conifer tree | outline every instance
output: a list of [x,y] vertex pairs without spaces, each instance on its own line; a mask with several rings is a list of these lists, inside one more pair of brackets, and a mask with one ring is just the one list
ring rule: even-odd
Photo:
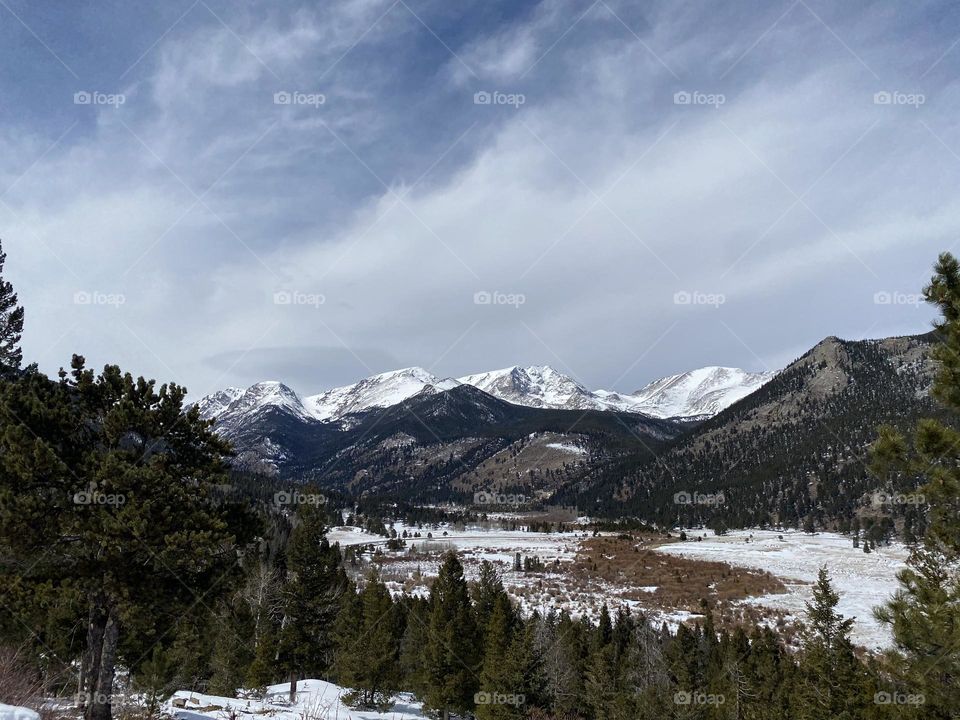
[[463,567],[455,552],[445,554],[437,577],[431,589],[430,610],[425,656],[425,706],[442,714],[446,720],[451,712],[465,713],[473,710],[475,693],[479,680],[478,675],[479,657],[473,612],[468,587],[463,575]]
[[83,599],[86,633],[80,665],[81,691],[91,700],[83,707],[87,720],[110,720],[115,669],[120,661],[135,665],[178,621],[186,628],[199,619],[196,598],[208,593],[211,602],[230,580],[227,572],[237,567],[237,556],[256,531],[256,523],[213,499],[213,488],[226,482],[224,458],[230,447],[212,432],[195,408],[184,412],[184,388],[134,378],[109,365],[99,375],[85,368],[83,358],[74,356],[71,373],[63,372],[58,383],[31,369],[0,387],[0,545],[17,557],[38,559],[36,563],[0,565],[0,594],[12,587],[34,587],[45,595],[44,605],[56,605],[64,591]]
[[301,504],[297,513],[298,523],[293,532],[287,547],[287,579],[284,589],[284,614],[279,642],[280,658],[290,677],[290,700],[295,700],[298,680],[303,677],[320,676],[328,670],[332,661],[333,638],[332,627],[349,584],[343,569],[339,546],[331,546],[326,537],[325,513],[316,504]]
[[390,705],[393,694],[398,690],[400,681],[399,658],[401,631],[398,614],[388,590],[380,580],[377,570],[373,569],[368,576],[364,588],[359,594],[353,593],[345,600],[336,624],[337,650],[335,667],[340,683],[352,689],[347,701],[359,707],[385,709]]
[[858,717],[864,701],[862,696],[863,670],[855,655],[850,636],[853,619],[844,617],[835,610],[840,598],[832,586],[827,571],[824,566],[820,571],[812,592],[812,600],[806,603],[806,621],[802,631],[803,649],[800,667],[802,681],[801,694],[803,700],[799,717],[806,718],[834,717],[839,720]]
[[20,344],[23,329],[24,315],[24,308],[18,304],[18,297],[13,288],[12,284],[5,278],[3,271],[7,255],[3,251],[0,242],[0,377],[9,376],[21,367],[22,359],[22,351]]
[[[924,539],[912,552],[907,567],[899,575],[900,589],[892,601],[874,612],[879,620],[892,628],[895,650],[889,658],[897,670],[899,685],[907,697],[923,698],[922,709],[912,708],[929,718],[952,717],[960,705],[960,522],[960,431],[937,419],[923,419],[909,440],[890,427],[882,428],[873,453],[875,474],[884,479],[894,476],[921,479],[925,484],[919,489],[929,506]],[[948,252],[939,256],[931,282],[924,290],[924,296],[942,313],[935,329],[939,340],[932,352],[939,366],[931,392],[955,420],[960,409],[960,263]]]
[[496,700],[521,691],[522,678],[518,679],[508,657],[515,629],[516,621],[508,596],[502,591],[494,600],[492,611],[487,625],[483,661],[477,698],[476,717],[480,720],[495,720],[518,717],[516,707]]

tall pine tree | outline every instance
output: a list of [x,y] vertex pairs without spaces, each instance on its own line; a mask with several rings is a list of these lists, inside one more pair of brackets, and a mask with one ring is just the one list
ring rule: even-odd
[[21,367],[22,359],[22,351],[20,344],[23,329],[24,315],[24,308],[18,304],[18,297],[13,288],[12,284],[5,278],[3,271],[7,255],[3,251],[0,242],[0,377],[9,376]]
[[953,415],[951,425],[936,419],[921,419],[911,439],[906,438],[890,427],[882,428],[873,455],[875,473],[885,479],[892,473],[925,481],[920,490],[928,504],[927,528],[921,543],[912,551],[907,568],[899,574],[900,589],[891,602],[875,611],[877,618],[891,627],[896,650],[889,658],[897,670],[898,684],[906,698],[923,699],[922,708],[912,707],[926,718],[953,718],[960,704],[960,433],[955,428],[960,406],[960,262],[948,252],[939,256],[931,283],[923,290],[927,300],[938,308],[942,316],[935,326],[939,341],[932,350],[938,367],[931,394]]

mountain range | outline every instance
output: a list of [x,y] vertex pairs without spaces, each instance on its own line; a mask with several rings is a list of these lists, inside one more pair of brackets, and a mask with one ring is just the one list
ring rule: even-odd
[[469,385],[510,404],[543,409],[612,411],[643,414],[651,417],[690,420],[710,417],[756,389],[773,377],[774,373],[751,373],[735,368],[707,367],[657,380],[629,395],[605,390],[591,391],[579,382],[549,366],[514,367],[465,376],[458,379],[441,378],[420,367],[412,367],[370,376],[353,384],[335,388],[301,399],[292,389],[276,381],[260,382],[246,389],[228,388],[204,397],[197,404],[203,417],[219,420],[220,424],[236,424],[257,415],[271,405],[305,419],[346,423],[355,422],[355,416],[372,409],[390,407],[421,393],[444,392],[460,385]]
[[[726,527],[813,520],[823,525],[875,510],[867,500],[879,488],[908,492],[914,478],[878,480],[869,473],[869,448],[881,423],[908,429],[919,418],[940,412],[930,396],[935,333],[857,342],[828,337],[778,373],[750,373],[733,368],[709,367],[663,378],[629,395],[591,389],[550,367],[509,368],[452,379],[438,377],[419,367],[379,374],[304,398],[280,382],[262,382],[245,389],[227,389],[202,398],[196,407],[235,448],[234,472],[259,484],[309,483],[350,495],[421,503],[470,503],[476,492],[489,492],[519,496],[532,505],[561,504],[600,516],[632,515],[665,525],[711,523]],[[677,493],[710,493],[726,498],[725,504],[677,505]],[[882,511],[903,521],[912,508],[887,508]]]

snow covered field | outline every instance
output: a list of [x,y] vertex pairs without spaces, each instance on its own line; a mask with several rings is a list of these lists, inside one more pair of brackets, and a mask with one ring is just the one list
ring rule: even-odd
[[297,701],[293,704],[288,703],[289,683],[269,686],[263,700],[229,698],[178,690],[164,705],[163,711],[177,720],[252,720],[259,718],[269,718],[273,720],[424,720],[421,705],[406,694],[396,695],[394,706],[385,713],[355,710],[344,704],[341,697],[349,691],[334,684],[319,680],[303,680],[298,683]]
[[[703,530],[688,531],[688,536],[703,535],[701,542],[670,543],[659,547],[657,552],[699,560],[722,562],[735,566],[767,571],[779,577],[787,587],[787,593],[765,595],[742,601],[785,612],[794,617],[801,617],[820,567],[825,564],[841,597],[839,612],[855,618],[853,639],[869,649],[889,646],[890,634],[873,619],[871,610],[891,596],[897,588],[896,574],[903,566],[909,552],[897,542],[867,554],[852,545],[852,538],[832,533],[807,534],[800,532],[757,530],[734,531],[722,537]],[[697,617],[679,608],[673,613],[651,607],[647,603],[621,597],[627,590],[596,579],[583,586],[572,586],[563,571],[568,564],[573,563],[582,544],[591,534],[584,531],[546,534],[472,526],[459,529],[446,525],[435,528],[420,528],[421,538],[407,538],[407,550],[388,554],[383,569],[390,590],[426,595],[428,582],[438,572],[440,550],[455,549],[460,553],[468,579],[475,579],[481,560],[491,560],[502,573],[505,587],[524,610],[566,609],[574,615],[594,616],[604,601],[612,607],[622,604],[647,611],[657,622],[664,620],[674,626],[678,621]],[[388,539],[356,528],[342,527],[330,530],[329,539],[344,546],[371,545],[382,547]],[[546,570],[538,575],[512,571],[514,555],[519,552],[524,557],[539,556]],[[432,551],[429,557],[408,555],[411,544]],[[412,533],[416,529],[395,524],[396,531]],[[657,587],[637,587],[632,589],[653,593]]]
[[[890,646],[890,635],[872,618],[872,609],[890,597],[897,590],[896,574],[904,565],[908,552],[904,546],[894,543],[867,554],[860,548],[853,548],[851,538],[831,533],[806,534],[801,532],[785,532],[753,530],[732,532],[724,536],[709,535],[700,542],[690,541],[662,546],[660,552],[698,559],[714,561],[769,571],[783,579],[788,589],[787,594],[765,595],[748,601],[767,607],[783,610],[795,616],[801,615],[806,601],[811,597],[811,583],[815,581],[820,567],[825,565],[840,596],[838,610],[848,617],[856,617],[852,633],[854,641],[870,649]],[[687,531],[690,536],[703,531]]]

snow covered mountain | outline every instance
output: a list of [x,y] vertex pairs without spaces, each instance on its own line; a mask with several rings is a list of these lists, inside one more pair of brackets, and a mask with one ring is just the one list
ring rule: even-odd
[[752,373],[736,368],[708,367],[660,379],[631,394],[625,394],[604,390],[590,391],[580,383],[548,366],[535,366],[526,368],[513,367],[459,378],[460,382],[472,385],[507,402],[539,408],[608,410],[639,413],[659,418],[699,419],[712,416],[754,391],[773,377],[775,373]]
[[234,424],[252,419],[268,409],[281,411],[300,419],[325,421],[338,420],[347,415],[375,408],[391,407],[425,390],[436,392],[447,390],[460,384],[455,380],[438,378],[422,368],[412,367],[371,376],[354,384],[332,389],[319,394],[302,398],[288,386],[275,381],[257,383],[248,389],[228,388],[204,397],[196,403],[203,418],[218,418],[220,424]]
[[368,377],[354,384],[332,389],[316,395],[305,398],[304,405],[311,416],[319,420],[337,419],[349,414],[360,412],[373,408],[381,408],[395,405],[429,388],[435,391],[447,390],[460,384],[455,380],[440,378],[419,367],[411,367]]
[[515,404],[540,408],[563,409],[605,409],[592,392],[578,382],[548,366],[535,366],[524,368],[514,366],[508,368],[466,376],[458,379],[460,383],[471,385],[500,399]]
[[442,392],[462,384],[472,386],[501,400],[517,405],[542,409],[599,410],[639,413],[658,418],[704,418],[714,415],[752,392],[773,377],[773,373],[751,373],[736,368],[708,367],[656,380],[635,393],[625,394],[603,390],[591,391],[579,382],[549,366],[514,367],[466,376],[458,379],[441,378],[420,367],[412,367],[371,376],[355,383],[301,399],[292,389],[276,381],[259,383],[246,390],[229,388],[202,398],[197,404],[203,417],[218,418],[220,425],[235,425],[249,421],[268,409],[278,410],[297,418],[320,421],[341,421],[347,416],[376,408],[392,407],[422,392]]
[[662,378],[627,396],[638,412],[660,418],[696,418],[711,417],[756,390],[775,376],[774,372],[751,373],[737,368],[719,367],[706,367],[680,374]]

